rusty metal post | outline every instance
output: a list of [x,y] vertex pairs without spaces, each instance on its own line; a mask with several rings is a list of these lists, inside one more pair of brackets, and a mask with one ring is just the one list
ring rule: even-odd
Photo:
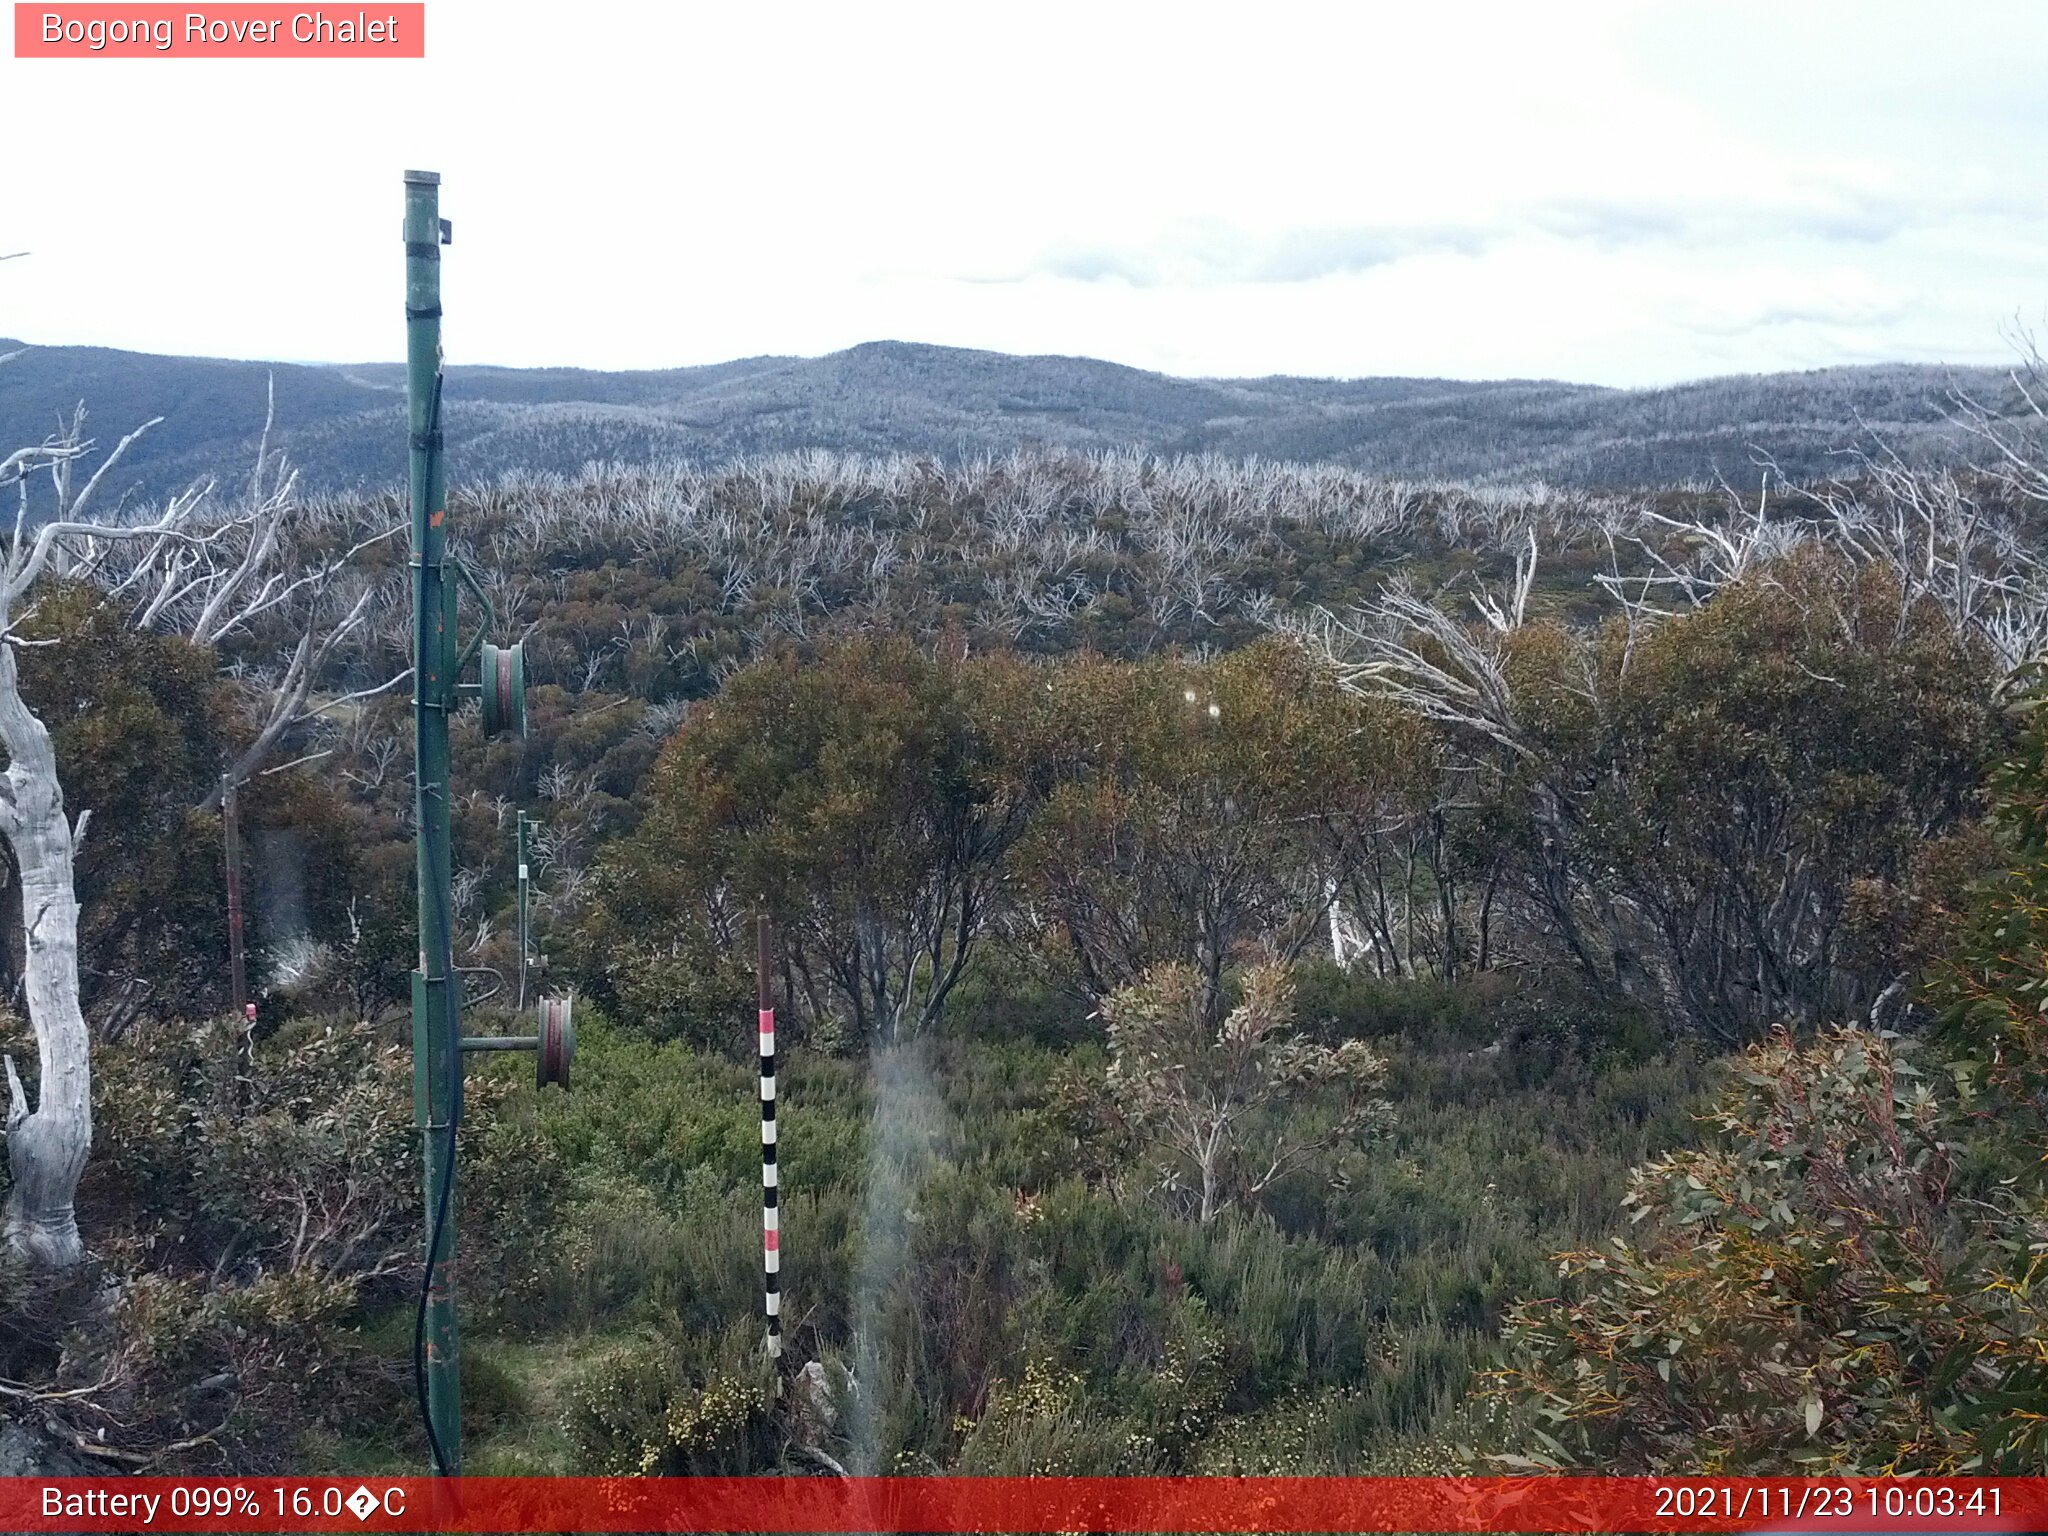
[[230,776],[223,775],[222,807],[232,1005],[237,1020],[244,1018],[249,1000],[247,987],[237,787]]

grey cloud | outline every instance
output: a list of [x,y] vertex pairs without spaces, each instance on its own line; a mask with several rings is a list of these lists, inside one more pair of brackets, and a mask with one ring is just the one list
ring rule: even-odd
[[[1160,276],[1142,252],[1118,250],[1105,247],[1067,247],[1048,252],[1030,271],[1016,276],[1046,276],[1082,283],[1121,281],[1140,287],[1155,286]],[[1018,277],[1009,277],[1000,281],[1015,281]]]
[[1370,226],[1304,228],[1261,237],[1231,226],[1195,225],[1134,248],[1074,244],[1050,249],[1019,276],[1046,276],[1080,282],[1120,281],[1139,288],[1173,283],[1294,283],[1360,272],[1425,254],[1480,254],[1502,234],[1476,225]]
[[1875,243],[1885,241],[1926,220],[1933,210],[1911,199],[1829,189],[1787,199],[1650,200],[1569,200],[1541,205],[1526,214],[1526,225],[1561,238],[1593,242],[1607,249],[1654,243],[1719,246],[1763,239],[1803,238],[1832,243]]
[[1915,305],[1903,299],[1875,298],[1843,298],[1798,302],[1766,302],[1688,320],[1687,328],[1698,334],[1728,337],[1745,335],[1758,331],[1804,325],[1836,326],[1863,330],[1900,323],[1914,313]]
[[1296,283],[1361,272],[1424,256],[1475,256],[1531,234],[1613,250],[1655,245],[1723,247],[1779,240],[1807,240],[1834,245],[1876,245],[1914,229],[1967,219],[2048,219],[2048,204],[1966,196],[1913,197],[1834,187],[1816,187],[1809,194],[1772,198],[1561,199],[1501,211],[1486,221],[1305,227],[1266,236],[1221,223],[1191,223],[1135,246],[1069,245],[1050,249],[1020,272],[980,280],[1006,282],[1041,276],[1082,283],[1118,282],[1141,288],[1173,284]]
[[1471,224],[1315,229],[1292,232],[1270,243],[1255,265],[1250,280],[1265,282],[1300,282],[1331,275],[1351,274],[1422,255],[1479,255],[1499,238],[1499,233]]

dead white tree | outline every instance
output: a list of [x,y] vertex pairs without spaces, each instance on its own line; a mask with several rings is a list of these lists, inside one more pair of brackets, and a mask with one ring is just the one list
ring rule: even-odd
[[1520,713],[1518,696],[1509,675],[1509,653],[1514,636],[1524,622],[1538,554],[1532,537],[1508,591],[1496,593],[1481,589],[1473,599],[1485,626],[1467,623],[1400,578],[1390,581],[1380,594],[1347,616],[1323,610],[1305,617],[1287,615],[1275,628],[1290,633],[1328,660],[1353,691],[1389,700],[1440,725],[1481,735],[1525,760],[1537,756]]
[[[15,1253],[38,1267],[63,1267],[79,1262],[83,1253],[73,1202],[92,1137],[89,1038],[80,1005],[74,859],[91,812],[68,817],[49,730],[21,696],[17,668],[18,629],[37,581],[54,570],[92,559],[91,550],[126,541],[153,547],[184,541],[197,498],[177,497],[152,521],[125,526],[87,522],[83,516],[107,475],[145,428],[127,435],[80,488],[74,488],[73,470],[91,453],[81,409],[59,433],[0,461],[0,490],[16,488],[18,513],[0,565],[0,743],[9,761],[0,778],[0,828],[18,863],[25,944],[24,995],[38,1050],[39,1076],[33,1109],[11,1053],[4,1060],[10,1104],[5,1123],[12,1185],[5,1212],[4,1240]],[[30,480],[47,478],[55,495],[50,517],[32,528]]]
[[[210,513],[210,483],[175,496],[151,518],[127,522],[87,518],[109,476],[153,421],[128,434],[78,483],[93,447],[82,406],[55,433],[0,460],[0,494],[15,490],[16,518],[0,559],[0,747],[8,758],[0,779],[0,829],[19,867],[24,937],[23,995],[37,1045],[39,1069],[34,1107],[11,1054],[4,1061],[9,1097],[6,1129],[12,1185],[5,1212],[4,1240],[13,1251],[39,1267],[68,1267],[83,1256],[73,1200],[92,1140],[90,1042],[80,1003],[75,859],[91,813],[67,814],[50,732],[21,694],[15,656],[38,582],[55,576],[91,582],[157,624],[174,614],[191,637],[213,644],[303,595],[327,591],[333,575],[373,537],[313,573],[290,570],[284,515],[292,504],[288,471],[267,481],[268,426],[248,505],[218,517]],[[302,718],[308,680],[337,642],[336,625],[301,638],[299,672],[288,671],[274,713],[285,719]],[[360,622],[365,600],[358,598],[343,614],[340,633]],[[40,506],[30,490],[48,486]]]
[[2012,337],[2019,358],[2006,377],[2012,400],[2004,407],[1981,400],[1959,386],[1950,390],[1950,418],[1987,450],[1987,469],[2010,502],[2015,505],[2048,505],[2048,360],[2044,360],[2034,335],[2022,328]]
[[[201,646],[219,647],[266,625],[289,636],[279,665],[250,673],[253,736],[214,785],[199,809],[216,809],[225,791],[255,776],[294,728],[394,688],[410,677],[410,668],[371,686],[315,700],[315,692],[341,647],[365,628],[380,588],[360,576],[361,557],[403,530],[403,523],[327,529],[296,495],[296,473],[283,453],[272,450],[276,406],[272,387],[249,487],[237,503],[217,510],[205,485],[192,494],[184,539],[143,544],[85,537],[81,574],[89,574],[109,596],[132,606],[134,627],[181,634]],[[307,550],[325,545],[336,553],[308,561]]]
[[[2021,406],[2001,414],[1959,391],[1952,396],[1949,417],[1965,436],[1990,445],[1989,465],[1910,463],[1888,443],[1844,454],[1850,468],[1825,483],[1798,487],[1794,501],[1818,512],[1773,509],[1774,466],[1766,464],[1754,505],[1722,481],[1731,512],[1724,520],[1640,512],[1631,571],[1623,572],[1616,538],[1608,537],[1615,569],[1594,579],[1615,599],[1628,625],[1630,655],[1640,627],[1703,605],[1722,589],[1744,580],[1772,581],[1771,567],[1798,548],[1814,545],[1888,574],[1897,592],[1893,621],[1901,634],[1923,607],[1940,612],[1957,634],[1988,649],[2005,688],[2024,680],[2029,665],[2048,654],[2048,568],[2015,515],[2031,504],[2048,503],[2048,389],[2042,388],[2040,359],[2032,358],[2011,376]],[[1846,630],[1858,614],[1845,604],[1836,614]]]

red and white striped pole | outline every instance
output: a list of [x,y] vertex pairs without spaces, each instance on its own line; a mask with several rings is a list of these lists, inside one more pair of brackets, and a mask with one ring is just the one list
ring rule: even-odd
[[780,1359],[781,1343],[779,1264],[780,1253],[779,1186],[777,1151],[775,1022],[770,979],[769,921],[764,913],[757,918],[757,997],[760,1067],[765,1348],[770,1361]]

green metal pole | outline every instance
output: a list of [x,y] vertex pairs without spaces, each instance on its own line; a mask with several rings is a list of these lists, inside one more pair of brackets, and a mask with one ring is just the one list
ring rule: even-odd
[[404,176],[411,537],[414,619],[417,870],[420,950],[412,987],[416,1122],[422,1133],[428,1250],[421,1315],[422,1398],[438,1473],[454,1475],[460,1472],[460,1395],[454,1262],[456,1237],[454,1138],[461,1111],[460,996],[452,965],[449,721],[456,702],[455,586],[446,557],[446,513],[441,426],[440,253],[445,230],[438,213],[438,173],[408,171]]

